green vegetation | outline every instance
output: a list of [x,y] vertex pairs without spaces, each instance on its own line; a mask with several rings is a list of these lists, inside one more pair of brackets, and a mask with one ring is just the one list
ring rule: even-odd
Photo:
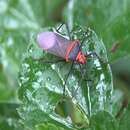
[[[129,8],[130,4],[129,0],[80,0],[68,0],[70,1],[62,0],[5,0],[1,0],[0,3],[0,130],[80,130],[130,130],[130,107],[129,103],[130,95],[129,88],[130,78],[129,80],[130,70],[129,66],[130,62],[129,57],[130,43],[130,28],[129,21],[130,23]],[[48,64],[42,63],[42,60],[35,60],[41,58],[52,61],[58,58],[43,51],[38,45],[36,38],[38,33],[42,31],[52,30],[54,31],[62,22],[66,22],[68,25],[71,32],[71,36],[73,40],[77,39],[82,40],[84,32],[88,34],[83,44],[82,50],[85,52],[89,50],[97,53],[102,60],[100,60],[95,57],[87,60],[87,64],[79,66],[80,65],[75,64],[66,85],[66,95],[63,96],[63,90],[64,80],[72,63],[60,63]],[[59,31],[68,37],[68,33],[64,25]],[[89,82],[85,80],[89,78]]]

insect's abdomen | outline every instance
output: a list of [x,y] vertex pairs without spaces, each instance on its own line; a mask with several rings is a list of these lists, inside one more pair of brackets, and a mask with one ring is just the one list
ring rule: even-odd
[[70,60],[74,60],[75,61],[79,51],[79,45],[77,45],[70,53],[69,58]]
[[69,60],[76,61],[76,59],[80,49],[79,42],[77,39],[76,41],[72,41],[69,45],[66,51],[66,60]]

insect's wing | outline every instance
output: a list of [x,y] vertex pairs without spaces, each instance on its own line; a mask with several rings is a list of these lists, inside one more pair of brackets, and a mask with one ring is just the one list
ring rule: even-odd
[[[66,38],[58,34],[56,34],[57,40],[56,38],[56,42],[57,44],[56,49],[58,53],[59,56],[63,58],[65,58],[67,49],[70,43],[70,42],[71,41]],[[58,49],[59,50],[57,50],[57,49]]]
[[46,51],[51,54],[55,55],[59,57],[65,58],[66,50],[68,45],[69,45],[70,42],[71,41],[61,35],[57,33],[53,32],[43,32],[39,34],[37,38],[37,41],[40,47],[45,51]]
[[66,52],[67,48],[70,43],[70,41],[68,39],[57,33],[54,33],[53,47],[52,45],[51,47],[47,49],[47,53],[48,52],[52,54],[62,58],[65,59]]

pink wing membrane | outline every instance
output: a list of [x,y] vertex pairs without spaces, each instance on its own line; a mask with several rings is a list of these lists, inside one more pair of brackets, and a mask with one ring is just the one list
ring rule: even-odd
[[43,32],[39,34],[37,38],[37,40],[39,44],[42,49],[46,50],[54,46],[56,38],[53,32]]
[[47,52],[55,55],[59,57],[65,58],[66,52],[66,50],[69,44],[70,44],[70,40],[69,40],[58,34],[53,32],[43,32],[39,34],[37,38],[37,40],[39,44],[42,49],[47,51]]

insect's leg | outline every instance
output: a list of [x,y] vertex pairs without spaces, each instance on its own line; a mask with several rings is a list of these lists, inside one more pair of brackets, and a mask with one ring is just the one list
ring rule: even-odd
[[84,42],[88,37],[90,35],[87,35],[89,30],[88,30],[84,32],[83,35],[82,42],[81,40],[80,46],[80,50],[81,50]]
[[70,67],[69,71],[65,79],[65,82],[63,88],[63,96],[65,96],[66,84],[68,79],[73,67],[74,63],[73,61]]
[[[85,76],[81,66],[81,64],[79,64],[80,68],[81,78],[79,80],[79,85],[82,83],[82,81],[91,82],[94,80],[88,79],[84,79]],[[91,106],[89,102],[90,101],[87,102],[88,108],[88,113],[90,116],[91,110]],[[75,97],[76,93],[80,87],[80,86],[78,86],[75,90],[72,96],[72,99]],[[88,96],[87,95],[88,99],[89,100],[90,100]],[[88,85],[88,87],[89,87],[89,86]]]
[[100,58],[96,52],[92,52],[86,55],[88,57],[95,56],[101,63],[105,64],[109,64],[109,63],[104,61],[102,58]]
[[86,38],[85,34],[86,36],[86,31],[83,35],[83,38],[80,44],[80,49],[81,49]]
[[[91,82],[93,80],[89,79],[84,79],[84,73],[81,67],[81,64],[79,64],[80,70],[81,78],[79,78],[79,84],[83,81],[81,80],[83,80],[87,82]],[[76,94],[76,93],[80,87],[81,86],[78,86],[75,90],[72,96],[73,99],[74,97]]]
[[42,58],[38,59],[33,59],[34,61],[38,61],[42,63],[43,65],[43,63],[47,64],[56,63],[63,62],[67,62],[63,59],[59,59],[52,61],[44,61],[44,59]]
[[97,58],[101,61],[101,59],[96,52],[92,52],[88,54],[87,53],[87,57],[95,56]]

